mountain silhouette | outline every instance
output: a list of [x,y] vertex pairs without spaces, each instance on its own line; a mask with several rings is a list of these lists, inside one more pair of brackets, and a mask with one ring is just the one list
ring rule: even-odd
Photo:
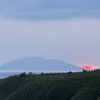
[[59,70],[70,71],[76,71],[81,70],[83,69],[77,66],[73,65],[72,65],[63,61],[50,59],[46,59],[39,57],[26,57],[28,58],[23,58],[19,59],[6,63],[1,66],[0,65],[0,70],[56,70],[61,71]]

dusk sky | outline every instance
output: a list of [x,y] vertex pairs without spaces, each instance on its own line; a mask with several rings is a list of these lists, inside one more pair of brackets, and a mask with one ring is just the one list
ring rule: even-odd
[[0,0],[0,65],[7,62],[17,59],[27,57],[42,57],[48,59],[55,59],[65,61],[72,64],[80,66],[81,65],[88,64],[100,67],[100,0]]

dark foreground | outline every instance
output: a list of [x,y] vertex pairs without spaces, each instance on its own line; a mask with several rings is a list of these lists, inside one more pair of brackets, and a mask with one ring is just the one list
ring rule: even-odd
[[7,78],[3,79],[0,80],[0,100],[100,100],[100,70],[90,71],[83,70],[83,72],[79,72],[71,73],[73,72],[63,73],[52,73],[46,74],[42,73],[38,75],[30,73],[29,74],[23,73],[22,73],[19,75],[11,76]]

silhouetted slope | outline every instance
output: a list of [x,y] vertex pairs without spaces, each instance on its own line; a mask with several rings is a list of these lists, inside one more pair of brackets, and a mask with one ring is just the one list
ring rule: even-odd
[[69,64],[63,61],[57,60],[48,59],[44,59],[39,57],[32,57],[28,58],[24,58],[20,59],[10,62],[6,63],[1,66],[0,65],[0,70],[64,70],[69,71],[69,70],[73,71],[76,70],[74,71],[82,70],[82,68],[80,68],[80,67]]
[[5,79],[1,79],[0,84],[0,100],[4,100],[7,96],[10,96],[8,95],[12,93],[25,84],[26,84],[27,80],[28,81],[25,77],[21,78],[23,77],[17,77],[19,76],[15,77],[13,76],[14,77],[10,77]]
[[1,80],[0,81],[0,100],[98,100],[96,99],[100,98],[100,70],[98,70],[96,71],[86,72],[86,71],[74,73],[68,72],[70,73],[58,73],[44,74],[36,75],[31,73],[27,75],[24,73],[23,73],[18,76],[12,76],[8,78]]

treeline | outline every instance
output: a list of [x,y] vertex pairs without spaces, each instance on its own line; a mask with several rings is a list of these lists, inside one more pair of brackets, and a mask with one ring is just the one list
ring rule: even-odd
[[81,72],[70,72],[72,71],[65,73],[47,73],[35,74],[31,72],[30,72],[27,74],[24,72],[18,75],[11,76],[7,78],[3,79],[0,80],[0,100],[99,100],[100,96],[100,69],[91,71],[84,70]]
[[[37,74],[30,72],[28,74],[25,72],[23,72],[18,75],[21,77],[32,76],[37,75]],[[91,72],[100,71],[100,69],[90,70],[83,69],[83,71],[81,73]],[[49,73],[45,73],[41,72],[41,75],[45,74],[45,75],[58,74],[60,73],[51,72]],[[80,73],[78,72],[74,72],[70,71],[68,72],[64,72],[68,75],[71,75],[73,73]]]

